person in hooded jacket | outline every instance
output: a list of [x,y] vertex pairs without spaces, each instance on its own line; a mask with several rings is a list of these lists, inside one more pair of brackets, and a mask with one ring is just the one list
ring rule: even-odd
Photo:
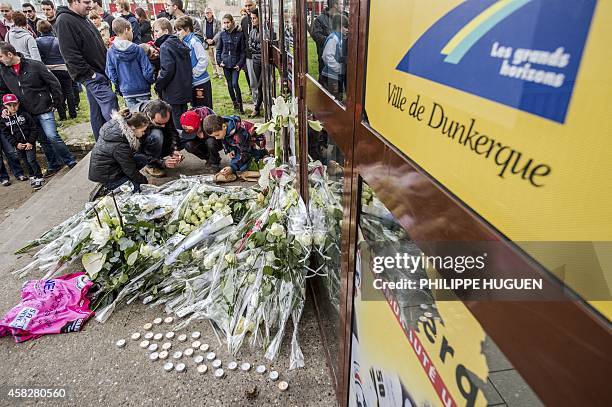
[[127,108],[113,114],[112,119],[103,126],[100,131],[100,136],[91,153],[88,177],[90,181],[101,183],[92,194],[94,198],[104,190],[112,191],[130,180],[134,187],[134,192],[140,191],[140,185],[149,183],[147,178],[139,172],[143,165],[134,157],[140,148],[141,139],[145,134],[149,125],[149,120],[144,114],[137,112],[132,113]]
[[113,31],[117,34],[112,46],[107,53],[106,74],[123,96],[127,107],[131,109],[136,104],[150,99],[150,93],[151,85],[154,81],[154,73],[153,68],[143,49],[131,41],[133,35],[131,24],[125,19],[119,17],[113,20]]
[[221,33],[217,44],[216,57],[218,63],[223,69],[227,84],[228,90],[234,106],[234,109],[244,114],[242,95],[238,81],[240,70],[245,67],[246,59],[246,43],[244,35],[237,27],[231,14],[227,14],[222,18],[223,30]]
[[155,39],[155,46],[159,48],[160,52],[160,71],[155,86],[157,92],[162,100],[171,105],[172,109],[172,118],[175,128],[180,128],[180,117],[187,109],[187,104],[192,100],[192,73],[191,54],[190,50],[177,36],[170,34],[173,29],[169,19],[162,18],[157,20],[153,24],[153,32]]
[[197,38],[193,32],[193,25],[192,18],[188,16],[183,16],[176,20],[175,25],[175,30],[178,37],[189,47],[192,69],[192,82],[193,92],[191,103],[192,107],[206,106],[212,109],[213,105],[211,80],[207,70],[209,62],[207,54],[202,42]]
[[64,60],[60,52],[59,43],[53,32],[53,27],[47,20],[40,20],[37,25],[37,31],[41,34],[36,39],[42,61],[58,80],[60,83],[65,102],[63,102],[57,106],[58,113],[60,120],[66,120],[66,103],[70,118],[76,118],[77,116],[75,95],[73,89],[73,82],[69,74]]
[[127,0],[121,0],[118,4],[121,13],[121,17],[127,20],[131,24],[133,33],[133,41],[136,45],[141,43],[141,35],[140,26],[139,22],[137,18],[130,10],[130,2]]
[[33,117],[21,107],[16,95],[12,94],[5,94],[2,99],[3,104],[7,112],[7,117],[2,119],[4,125],[0,125],[0,135],[6,138],[15,149],[19,157],[26,162],[32,187],[35,191],[43,187],[44,181],[41,169],[36,157],[36,142],[39,136],[40,129]]
[[10,43],[19,52],[26,58],[41,61],[41,57],[39,51],[36,41],[32,34],[29,30],[26,16],[20,12],[14,12],[12,16],[13,16],[14,27],[6,33],[5,41]]
[[64,58],[69,72],[73,80],[80,82],[86,87],[90,110],[90,118],[92,130],[95,138],[99,137],[99,131],[103,124],[111,118],[112,112],[118,110],[117,98],[105,73],[106,57],[107,51],[99,31],[87,17],[91,8],[91,3],[87,4],[76,0],[68,0],[69,7],[57,7],[57,18],[54,28],[59,41],[61,53]]

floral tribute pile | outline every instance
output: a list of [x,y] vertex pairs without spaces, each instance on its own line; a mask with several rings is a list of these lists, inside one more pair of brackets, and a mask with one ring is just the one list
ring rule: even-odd
[[[89,295],[98,322],[105,322],[117,307],[137,301],[160,307],[179,318],[177,329],[182,329],[195,319],[208,319],[226,343],[230,352],[236,354],[246,342],[254,349],[261,349],[267,358],[274,359],[278,354],[287,325],[292,326],[290,368],[304,367],[304,358],[298,342],[298,325],[304,308],[306,279],[311,275],[338,276],[330,251],[339,251],[339,233],[342,215],[339,196],[326,180],[324,166],[316,164],[316,176],[310,186],[312,199],[308,209],[296,189],[296,174],[287,166],[276,166],[271,158],[261,172],[260,185],[253,187],[219,186],[209,182],[206,177],[183,177],[159,187],[146,185],[141,193],[135,194],[127,187],[88,205],[81,211],[20,249],[20,254],[40,246],[29,265],[13,273],[22,277],[35,270],[43,271],[45,279],[60,275],[69,265],[81,263],[93,285]],[[328,277],[328,286],[337,291],[338,280]],[[319,257],[317,270],[312,270],[313,255]],[[314,215],[314,229],[309,211]]]

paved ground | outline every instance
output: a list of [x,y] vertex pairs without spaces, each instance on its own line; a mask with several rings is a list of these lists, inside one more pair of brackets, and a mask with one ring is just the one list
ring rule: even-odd
[[[321,345],[321,339],[310,301],[305,311],[300,328],[300,340],[306,361],[306,368],[294,371],[288,371],[289,348],[286,340],[278,360],[269,365],[260,355],[246,352],[237,359],[255,365],[262,363],[279,371],[281,378],[287,380],[290,386],[288,392],[280,392],[272,382],[252,371],[248,373],[228,371],[225,379],[214,379],[211,373],[198,374],[192,361],[187,362],[187,371],[183,373],[167,373],[162,370],[162,363],[149,361],[144,350],[128,338],[132,332],[143,332],[142,325],[162,315],[162,311],[137,304],[116,311],[106,324],[90,321],[82,332],[44,337],[24,344],[16,344],[9,338],[0,338],[0,386],[65,386],[68,390],[68,399],[53,405],[153,405],[286,406],[335,406],[335,397]],[[14,250],[81,208],[93,184],[87,181],[88,156],[63,177],[54,177],[45,188],[33,195],[19,208],[0,220],[0,276],[3,288],[0,292],[0,314],[3,314],[18,302],[20,286],[24,283],[11,275],[11,271],[26,264],[31,259],[29,255],[13,256]],[[201,342],[209,343],[225,364],[231,360],[224,348],[217,343],[207,322],[201,322],[190,327],[189,331],[197,330],[202,332]],[[184,173],[192,174],[202,172],[202,163],[190,155],[180,170]],[[256,385],[260,394],[254,401],[247,400],[245,390]],[[128,340],[127,347],[120,350],[113,345],[120,337]],[[0,394],[0,405],[14,405],[13,401]],[[185,349],[175,338],[172,349]],[[172,171],[169,178],[176,177],[176,171]],[[169,330],[165,327],[158,332]]]

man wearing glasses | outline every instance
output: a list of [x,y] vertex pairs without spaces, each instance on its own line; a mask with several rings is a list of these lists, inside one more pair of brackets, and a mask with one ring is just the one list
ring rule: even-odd
[[22,6],[22,12],[26,15],[28,25],[30,29],[35,35],[35,37],[40,36],[40,34],[37,30],[37,24],[40,19],[36,16],[36,11],[33,5],[29,3],[23,3]]
[[69,6],[61,6],[57,8],[57,19],[54,29],[57,34],[60,46],[60,50],[68,69],[70,75],[74,80],[82,83],[86,88],[89,103],[91,127],[96,140],[98,139],[99,131],[103,124],[111,119],[112,112],[118,110],[118,103],[117,98],[111,87],[110,80],[105,76],[106,58],[106,48],[99,31],[87,17],[92,9],[92,0],[68,0]]

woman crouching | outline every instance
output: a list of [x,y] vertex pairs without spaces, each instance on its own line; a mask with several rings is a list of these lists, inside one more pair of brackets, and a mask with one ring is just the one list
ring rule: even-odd
[[132,113],[126,108],[117,113],[114,113],[111,120],[103,125],[100,131],[100,136],[92,150],[89,169],[89,180],[100,183],[90,196],[90,201],[117,188],[130,180],[134,186],[134,192],[140,192],[140,184],[148,184],[147,178],[139,172],[145,163],[139,163],[135,157],[135,153],[140,149],[140,140],[144,135],[150,122],[147,116],[139,112]]

